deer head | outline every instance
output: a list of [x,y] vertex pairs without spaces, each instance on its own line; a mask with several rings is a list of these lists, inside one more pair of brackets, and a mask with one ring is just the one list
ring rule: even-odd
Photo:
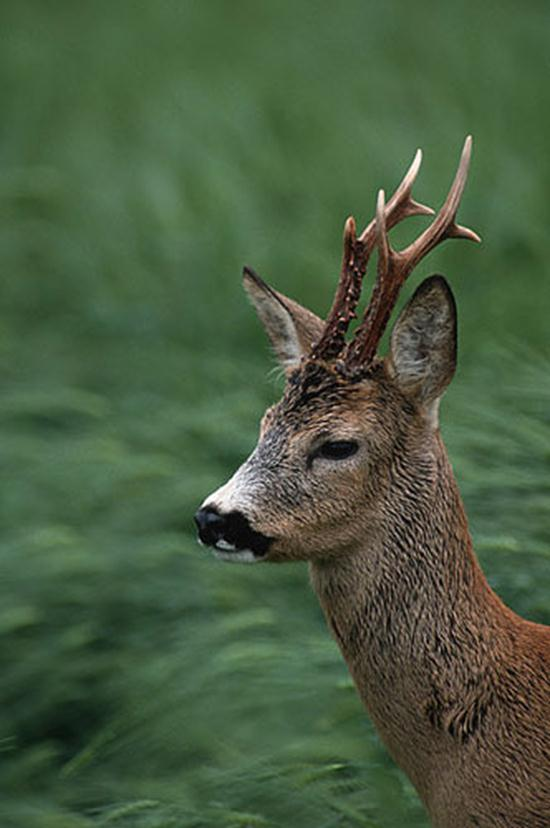
[[[397,504],[403,486],[430,485],[426,458],[438,429],[438,403],[454,373],[456,361],[456,310],[451,290],[442,276],[431,276],[420,285],[394,325],[388,356],[378,357],[376,351],[405,280],[422,258],[446,238],[480,239],[474,232],[456,223],[457,211],[466,180],[471,151],[471,137],[466,139],[456,176],[443,206],[429,227],[405,249],[393,250],[388,239],[389,229],[408,216],[435,213],[412,199],[411,191],[421,163],[420,149],[398,189],[386,204],[383,191],[378,194],[376,216],[359,236],[352,217],[345,223],[342,268],[333,304],[326,321],[267,285],[252,270],[244,268],[244,285],[287,376],[284,397],[263,415],[258,446],[228,482],[208,497],[195,516],[201,542],[212,547],[224,560],[252,562],[333,558],[353,551],[380,527]],[[369,303],[351,341],[346,341],[347,330],[355,314],[369,260],[376,247],[378,251],[377,275]]]

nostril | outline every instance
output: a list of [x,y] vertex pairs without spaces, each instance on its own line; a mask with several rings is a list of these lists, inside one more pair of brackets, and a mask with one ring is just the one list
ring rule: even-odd
[[223,537],[226,524],[226,518],[221,515],[212,507],[198,509],[194,517],[200,540],[207,545],[214,545],[219,539]]

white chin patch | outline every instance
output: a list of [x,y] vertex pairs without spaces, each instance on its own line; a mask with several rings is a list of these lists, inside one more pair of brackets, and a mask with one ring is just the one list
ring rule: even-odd
[[257,563],[260,559],[249,549],[236,550],[234,546],[224,541],[218,541],[216,545],[213,549],[215,555],[218,559],[230,562],[247,563]]

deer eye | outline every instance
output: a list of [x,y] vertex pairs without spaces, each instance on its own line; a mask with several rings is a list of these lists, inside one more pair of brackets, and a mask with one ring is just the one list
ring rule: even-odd
[[322,444],[316,452],[317,456],[334,460],[341,460],[350,457],[356,453],[358,449],[358,442],[351,440],[338,440],[334,441],[328,441]]

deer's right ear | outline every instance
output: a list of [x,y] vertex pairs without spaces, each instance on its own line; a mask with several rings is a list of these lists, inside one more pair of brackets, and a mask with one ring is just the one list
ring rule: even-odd
[[245,268],[243,272],[243,285],[267,333],[279,361],[286,370],[296,367],[303,356],[308,354],[312,346],[321,335],[324,328],[324,322],[312,312],[270,287],[251,269]]

